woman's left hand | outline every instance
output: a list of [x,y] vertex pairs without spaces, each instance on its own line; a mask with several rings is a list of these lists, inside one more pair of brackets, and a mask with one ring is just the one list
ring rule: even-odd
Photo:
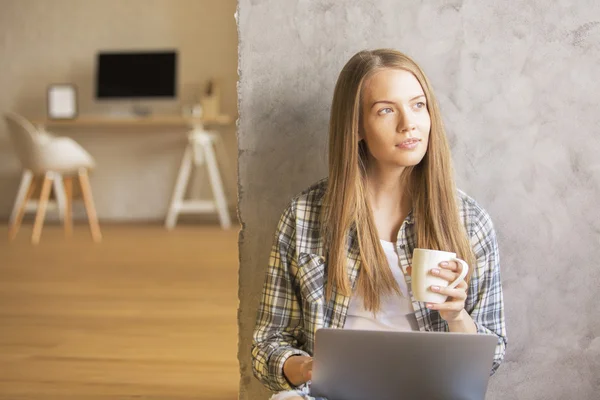
[[[463,312],[467,295],[468,286],[464,279],[455,287],[451,289],[437,286],[431,286],[431,291],[448,296],[446,302],[438,304],[432,303],[426,303],[427,308],[433,310],[437,310],[442,318],[449,323],[458,321],[463,318],[465,313]],[[430,271],[432,275],[446,280],[449,284],[458,278],[460,274],[460,266],[457,262],[451,261],[449,262],[443,262],[439,264],[439,268],[435,268]],[[407,271],[410,275],[412,268],[408,267]]]

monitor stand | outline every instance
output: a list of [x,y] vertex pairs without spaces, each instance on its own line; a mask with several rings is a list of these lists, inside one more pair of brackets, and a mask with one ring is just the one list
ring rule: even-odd
[[132,113],[134,116],[141,117],[146,117],[151,115],[152,113],[152,109],[148,106],[144,106],[138,103],[134,103],[132,106]]

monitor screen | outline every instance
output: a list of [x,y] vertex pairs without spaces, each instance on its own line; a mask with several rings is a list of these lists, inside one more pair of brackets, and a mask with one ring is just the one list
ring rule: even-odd
[[176,96],[177,55],[176,51],[162,51],[158,52],[102,52],[98,54],[96,77],[96,98],[102,98],[172,98]]

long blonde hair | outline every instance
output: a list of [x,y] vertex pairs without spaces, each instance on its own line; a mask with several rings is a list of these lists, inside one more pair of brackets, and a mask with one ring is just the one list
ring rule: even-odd
[[419,66],[409,57],[391,48],[369,51],[362,51],[353,56],[342,69],[335,87],[331,110],[329,130],[329,179],[324,201],[321,225],[327,257],[328,271],[326,298],[331,299],[334,285],[339,293],[349,296],[352,292],[346,262],[346,250],[349,232],[355,229],[359,247],[361,265],[357,285],[358,294],[363,298],[365,309],[375,312],[379,310],[381,296],[399,292],[399,288],[393,276],[380,243],[371,208],[367,196],[366,169],[368,160],[366,144],[358,138],[361,125],[361,99],[364,82],[377,71],[383,68],[401,69],[412,73],[421,85],[427,100],[427,105],[431,120],[431,128],[427,153],[418,165],[406,168],[403,178],[407,178],[407,189],[412,195],[413,216],[415,221],[416,247],[454,252],[472,267],[476,261],[464,227],[461,221],[457,205],[450,151],[438,106],[429,81]]

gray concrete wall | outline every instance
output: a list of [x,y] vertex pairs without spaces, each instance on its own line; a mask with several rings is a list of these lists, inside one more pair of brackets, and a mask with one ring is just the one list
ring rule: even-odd
[[335,80],[346,59],[362,48],[394,47],[414,57],[429,75],[440,102],[451,142],[459,186],[481,202],[494,218],[500,241],[509,344],[505,362],[490,382],[489,399],[594,399],[600,391],[600,313],[598,307],[600,280],[600,112],[600,2],[595,0],[563,1],[522,0],[518,1],[344,1],[240,0],[238,9],[240,73],[239,96],[239,206],[244,228],[240,237],[240,327],[241,399],[260,399],[268,396],[251,374],[250,359],[251,334],[276,220],[292,195],[326,174],[326,142],[328,114]]

